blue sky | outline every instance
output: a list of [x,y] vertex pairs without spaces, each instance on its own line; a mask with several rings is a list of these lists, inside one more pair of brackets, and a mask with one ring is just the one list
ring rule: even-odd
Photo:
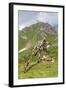
[[19,10],[18,15],[19,29],[20,30],[23,28],[27,26],[30,26],[32,24],[37,23],[37,21],[38,21],[51,24],[53,26],[58,26],[58,13],[54,12],[48,12],[34,11],[25,11]]

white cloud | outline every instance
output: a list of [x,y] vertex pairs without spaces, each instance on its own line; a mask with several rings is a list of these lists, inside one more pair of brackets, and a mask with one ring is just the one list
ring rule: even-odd
[[26,26],[24,25],[20,25],[19,28],[19,30],[21,30]]
[[56,23],[58,23],[58,17],[57,13],[51,13],[47,12],[49,13],[45,12],[40,12],[37,17],[38,20],[42,22],[48,23],[52,25]]
[[47,16],[46,18],[47,14],[47,13],[40,12],[37,17],[38,20],[42,22],[47,22]]

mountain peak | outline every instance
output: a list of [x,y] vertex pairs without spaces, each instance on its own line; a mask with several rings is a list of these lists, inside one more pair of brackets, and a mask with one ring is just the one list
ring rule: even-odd
[[22,28],[22,31],[27,30],[31,30],[29,31],[34,30],[32,31],[36,30],[40,30],[38,31],[50,34],[57,34],[57,29],[48,23],[40,22],[38,22],[36,23],[24,28],[23,30]]

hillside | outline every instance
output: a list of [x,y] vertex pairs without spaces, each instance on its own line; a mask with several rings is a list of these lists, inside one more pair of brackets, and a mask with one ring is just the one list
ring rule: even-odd
[[[45,77],[43,78],[50,77],[57,77],[58,73],[58,38],[57,34],[58,36],[57,32],[58,32],[56,28],[51,26],[51,25],[47,23],[40,22],[38,23],[33,24],[28,27],[26,27],[23,29],[18,31],[18,51],[19,49],[18,54],[18,77],[19,79],[34,78],[39,78],[43,77],[41,78]],[[36,65],[29,70],[28,72],[24,73],[23,71],[25,63],[26,62],[31,58],[33,48],[36,46],[40,45],[40,44],[42,41],[44,37],[45,37],[48,42],[52,44],[51,45],[49,49],[48,50],[49,54],[48,52],[48,55],[53,57],[54,61],[54,63],[52,64],[45,62],[46,63],[41,63],[37,65]],[[34,63],[39,60],[38,55],[36,56],[32,59],[32,63]]]
[[[36,45],[34,44],[38,43],[38,41],[43,40],[44,37],[48,38],[46,39],[49,40],[50,43],[52,39],[53,38],[57,37],[57,30],[49,24],[48,23],[44,23],[40,22],[35,24],[34,24],[28,27],[23,28],[25,29],[19,31],[19,41],[18,39],[19,43],[19,51],[21,48],[25,48],[23,47],[29,42],[33,44],[31,45]],[[50,37],[50,38],[49,39],[49,37]]]

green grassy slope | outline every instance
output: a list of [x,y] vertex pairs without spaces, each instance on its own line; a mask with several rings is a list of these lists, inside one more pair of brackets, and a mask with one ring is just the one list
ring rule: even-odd
[[[41,24],[41,25],[37,24],[33,24],[35,25],[32,25],[29,27],[24,28],[22,31],[19,31],[19,35],[18,36],[19,40],[18,41],[19,44],[18,47],[19,45],[18,49],[21,50],[21,49],[26,47],[30,47],[29,49],[22,52],[18,54],[18,77],[19,79],[34,78],[44,78],[53,77],[57,77],[58,75],[58,50],[57,41],[57,37],[56,32],[55,34],[52,28],[52,34],[50,31],[50,33],[43,31],[40,30],[41,26],[42,25],[43,29],[46,25]],[[47,50],[49,51],[48,55],[53,57],[54,61],[54,63],[48,62],[47,61],[39,63],[40,64],[35,65],[25,73],[24,72],[24,66],[27,61],[31,58],[32,50],[35,46],[39,45],[41,41],[42,41],[45,36],[48,42],[49,41],[51,44],[50,48]],[[34,62],[38,61],[38,55],[36,56],[32,59],[32,63],[36,63]]]

